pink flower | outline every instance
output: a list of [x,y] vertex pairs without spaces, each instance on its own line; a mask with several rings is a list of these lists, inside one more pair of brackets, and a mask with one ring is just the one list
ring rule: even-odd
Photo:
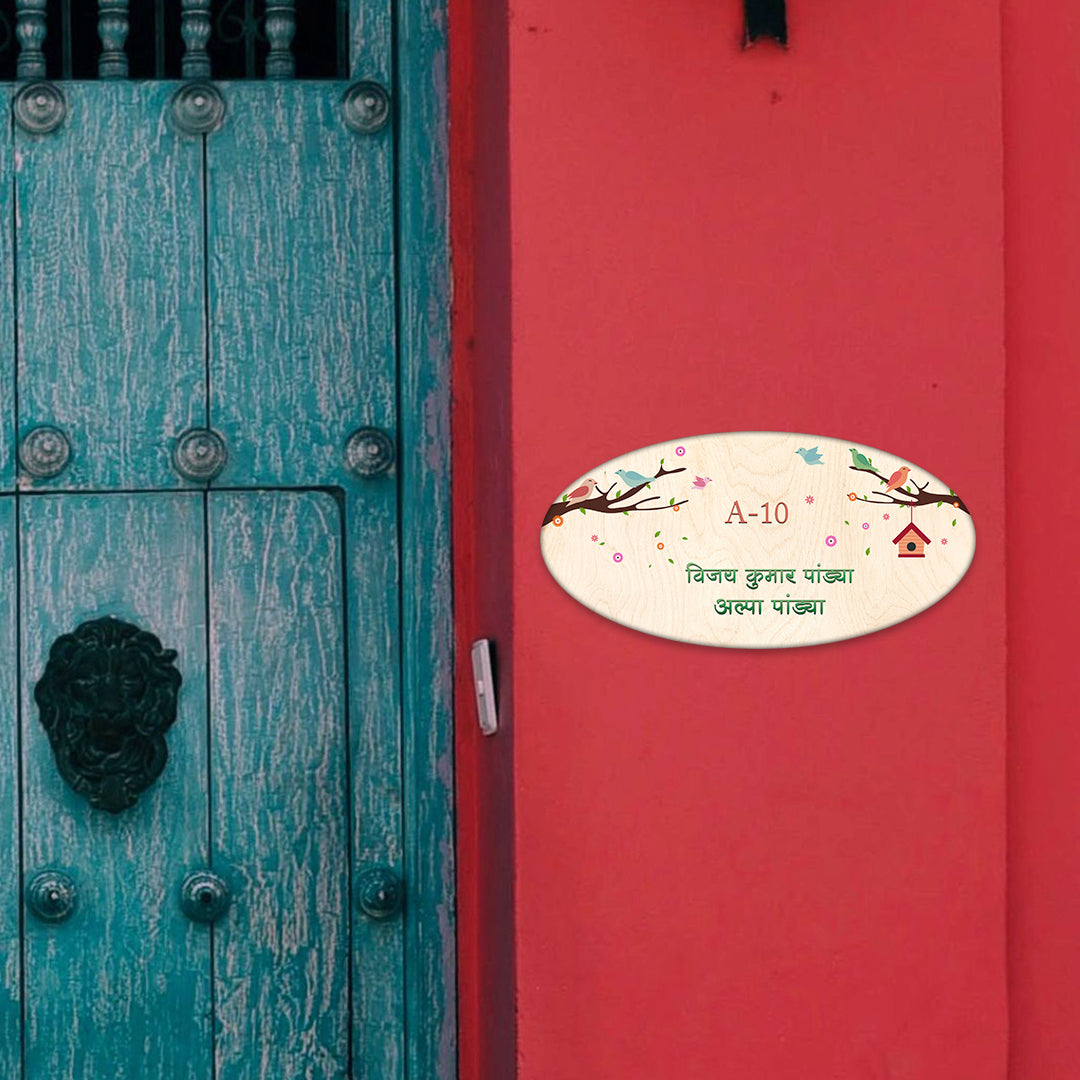
[[591,537],[591,540],[595,542],[596,541],[598,541],[598,535],[594,533]]
[[805,503],[808,505],[812,505],[814,502],[814,495],[807,495],[805,498]]
[[944,545],[949,543],[947,538],[942,538],[940,542]]
[[833,535],[828,535],[825,540],[826,545],[830,547],[834,546],[837,542],[837,538]]
[[890,519],[890,515],[888,513],[884,513],[886,514],[883,514],[883,520],[888,520]]

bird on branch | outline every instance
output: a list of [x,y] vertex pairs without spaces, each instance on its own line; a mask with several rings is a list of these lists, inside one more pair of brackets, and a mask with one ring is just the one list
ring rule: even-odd
[[852,455],[853,463],[854,467],[860,469],[872,469],[872,461],[854,448],[849,448]]
[[910,470],[908,466],[903,466],[891,475],[887,483],[885,494],[902,487],[906,484]]
[[629,488],[637,487],[649,484],[657,478],[650,476],[645,476],[633,470],[620,469],[615,471],[616,475],[620,477]]
[[585,501],[592,497],[598,482],[592,477],[585,479],[583,484],[577,487],[569,493],[565,501],[566,508],[568,508],[580,502]]

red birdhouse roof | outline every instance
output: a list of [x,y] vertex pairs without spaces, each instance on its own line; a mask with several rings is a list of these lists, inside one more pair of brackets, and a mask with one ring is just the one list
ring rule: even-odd
[[891,541],[895,544],[901,541],[902,538],[913,530],[926,544],[932,541],[921,530],[912,523],[910,523]]

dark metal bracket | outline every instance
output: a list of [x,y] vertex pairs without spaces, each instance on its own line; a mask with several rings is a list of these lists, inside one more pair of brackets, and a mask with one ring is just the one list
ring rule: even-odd
[[752,45],[759,37],[771,37],[785,47],[788,43],[788,33],[786,13],[786,0],[745,0],[745,27],[744,46]]

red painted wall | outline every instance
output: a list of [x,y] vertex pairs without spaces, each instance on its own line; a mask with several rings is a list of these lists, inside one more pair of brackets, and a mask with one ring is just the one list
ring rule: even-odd
[[1070,460],[1080,407],[1080,142],[1064,133],[1073,126],[1080,104],[1080,20],[1075,4],[1052,0],[1033,13],[1031,5],[1005,0],[1004,120],[1009,378],[1007,441],[1009,559],[1009,975],[1011,1007],[1010,1080],[1071,1080],[1080,1074],[1080,831],[1077,827],[1080,798],[1080,671],[1073,656],[1080,633],[1080,610],[1076,603],[1075,537],[1080,526],[1080,501],[1055,466],[1056,454]]
[[[508,729],[490,741],[476,737],[467,672],[459,681],[462,1080],[503,1080],[516,1065],[523,1080],[694,1078],[928,1080],[1004,1078],[1006,1061],[1005,904],[1004,317],[1000,12],[979,0],[789,4],[792,47],[740,50],[740,5],[733,0],[518,0],[510,14],[496,0],[457,0],[452,9],[457,368],[455,451],[459,655],[476,632],[492,632],[512,667],[500,682]],[[774,651],[711,650],[642,636],[580,607],[548,576],[538,549],[545,506],[588,467],[662,439],[725,430],[786,430],[834,435],[910,457],[948,480],[972,506],[979,546],[966,580],[926,614],[874,635],[830,646]]]

